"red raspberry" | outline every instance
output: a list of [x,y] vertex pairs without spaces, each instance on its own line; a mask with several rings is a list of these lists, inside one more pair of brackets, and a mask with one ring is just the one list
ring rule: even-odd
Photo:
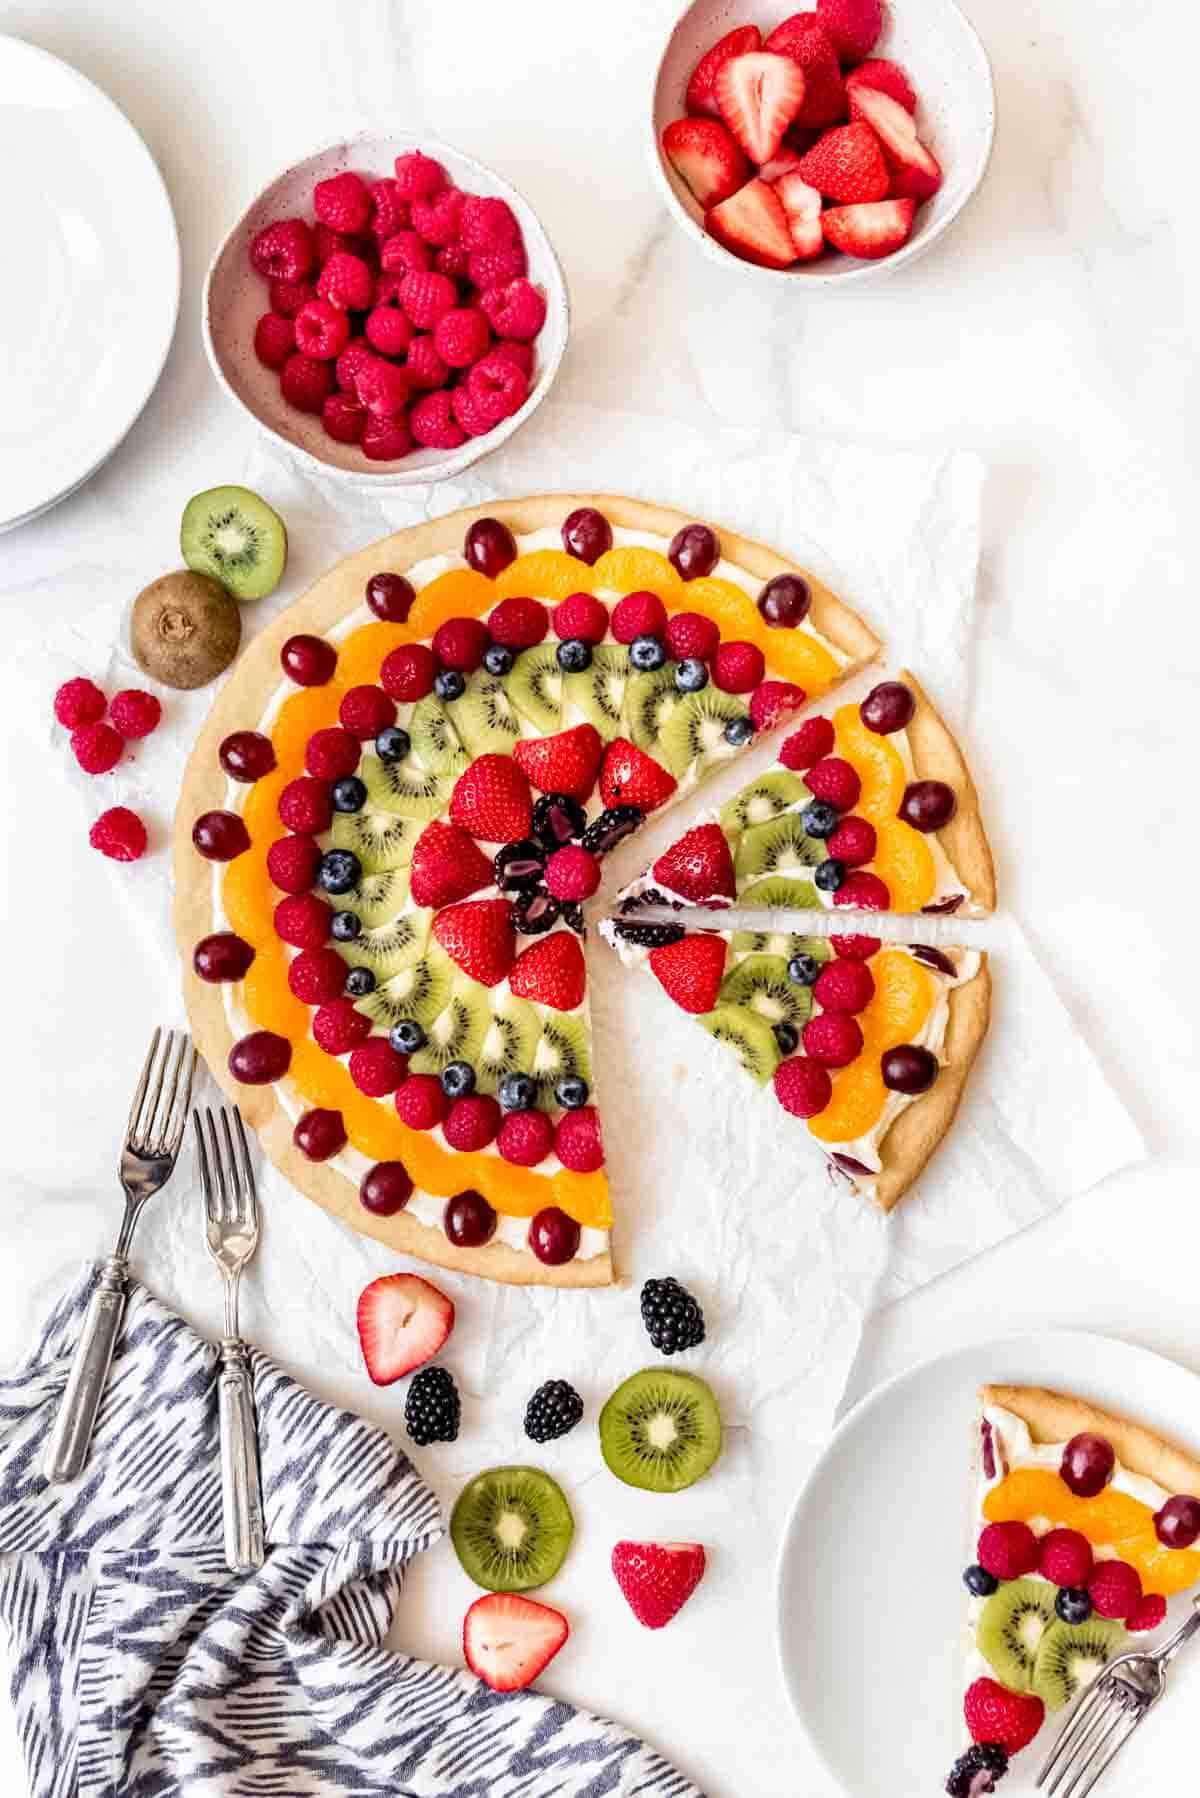
[[1035,1695],[1014,1692],[990,1678],[982,1677],[973,1682],[964,1696],[964,1716],[973,1741],[997,1744],[1010,1755],[1020,1752],[1036,1736],[1044,1721],[1045,1709],[1043,1701]]
[[1165,1597],[1157,1594],[1147,1594],[1140,1601],[1126,1620],[1126,1628],[1132,1633],[1148,1632],[1158,1628],[1166,1617],[1167,1605]]
[[432,199],[414,199],[410,207],[412,224],[426,242],[436,247],[444,247],[458,241],[464,196],[457,188],[448,185]]
[[374,283],[370,267],[360,256],[344,251],[336,251],[324,264],[317,282],[318,295],[340,310],[364,311],[372,304]]
[[750,692],[761,683],[765,670],[765,659],[757,645],[741,641],[721,642],[716,651],[713,664],[713,678],[718,688],[725,692],[739,694]]
[[388,238],[381,246],[380,253],[381,267],[385,274],[400,277],[410,272],[428,271],[432,264],[432,254],[429,247],[415,230],[405,229]]
[[108,858],[122,862],[137,861],[145,851],[147,844],[147,832],[142,820],[129,808],[120,806],[107,809],[93,824],[89,833],[89,844]]
[[598,1170],[605,1162],[599,1116],[594,1106],[586,1106],[563,1114],[558,1124],[555,1141],[555,1151],[563,1166],[574,1172],[586,1174]]
[[490,354],[504,357],[521,369],[532,382],[535,363],[535,351],[531,344],[518,342],[510,339],[501,339],[494,344]]
[[843,934],[831,936],[830,941],[837,955],[842,959],[863,961],[869,959],[878,952],[881,946],[880,939],[861,934]]
[[569,844],[552,853],[546,865],[545,884],[552,896],[564,901],[579,901],[591,897],[599,887],[601,876],[599,864],[593,856],[579,845]]
[[764,730],[776,724],[787,713],[798,709],[805,703],[807,695],[803,689],[791,683],[766,679],[753,693],[750,703],[750,716],[756,730]]
[[288,404],[305,413],[320,413],[332,387],[332,377],[328,363],[296,353],[289,357],[281,372],[281,391]]
[[375,418],[394,419],[402,412],[410,397],[410,380],[404,369],[374,356],[370,362],[360,366],[357,376],[357,392],[360,400]]
[[398,184],[394,178],[386,177],[368,183],[368,190],[371,200],[371,211],[368,223],[370,229],[378,239],[384,239],[408,226],[410,217],[408,204],[402,196]]
[[413,406],[409,421],[414,440],[422,446],[437,449],[455,449],[465,441],[465,434],[454,418],[450,392],[438,391],[426,395]]
[[402,357],[412,339],[413,333],[412,324],[398,305],[377,304],[367,316],[365,327],[366,338],[381,355]]
[[498,1102],[491,1096],[478,1094],[454,1101],[443,1123],[443,1133],[448,1144],[459,1152],[474,1152],[484,1149],[494,1141],[500,1128],[502,1114]]
[[321,1006],[312,1020],[312,1033],[319,1046],[328,1053],[335,1056],[343,1055],[362,1042],[370,1035],[372,1027],[370,1019],[359,1013],[349,998],[339,998]]
[[403,646],[389,653],[382,665],[380,672],[381,685],[391,697],[401,703],[415,703],[431,692],[438,669],[436,657],[427,645],[419,643]]
[[402,417],[379,417],[369,414],[364,428],[361,444],[363,454],[369,459],[376,461],[390,461],[397,460],[408,454],[412,447],[412,439],[406,420]]
[[305,753],[305,765],[308,773],[320,780],[332,781],[353,773],[359,764],[361,752],[358,740],[346,730],[334,727],[316,731],[309,739]]
[[351,171],[346,171],[338,175],[318,182],[313,192],[313,208],[318,220],[335,231],[350,234],[358,233],[366,227],[371,214],[372,204],[370,192],[361,177]]
[[332,821],[332,799],[326,779],[298,778],[287,784],[281,793],[278,802],[278,812],[281,822],[290,830],[300,834],[318,834],[328,829]]
[[463,243],[471,250],[486,250],[506,247],[521,241],[521,229],[513,211],[503,199],[472,194],[464,198],[461,215],[461,235]]
[[503,601],[492,610],[487,621],[487,628],[493,642],[516,649],[529,648],[541,643],[547,634],[549,622],[545,608],[533,598],[517,596]]
[[866,819],[852,815],[843,818],[826,843],[827,854],[850,868],[858,867],[872,860],[876,852],[877,838],[874,826]]
[[452,410],[456,420],[467,435],[475,437],[487,434],[499,420],[493,414],[485,414],[476,403],[468,385],[464,384],[455,388],[452,393]]
[[293,319],[305,304],[317,297],[315,285],[311,281],[299,280],[273,279],[269,286],[269,302],[271,311],[286,319]]
[[794,771],[806,770],[829,755],[835,744],[834,726],[828,718],[821,716],[808,719],[784,740],[778,751],[778,759],[783,766]]
[[1036,1569],[1038,1562],[1038,1541],[1027,1523],[1016,1521],[988,1524],[980,1534],[976,1554],[977,1562],[998,1580],[1010,1580],[1023,1577]]
[[55,719],[70,732],[84,726],[98,722],[103,716],[106,709],[106,701],[102,690],[92,681],[82,676],[66,681],[57,691],[53,703]]
[[352,397],[345,393],[333,393],[324,401],[321,414],[323,427],[326,434],[336,441],[344,443],[356,443],[361,440],[368,416],[365,409]]
[[432,640],[434,654],[443,667],[465,673],[473,672],[481,663],[489,641],[487,628],[479,618],[457,617],[448,620],[438,627]]
[[470,253],[460,241],[440,247],[434,255],[433,265],[436,271],[457,280],[465,280],[468,276],[471,258]]
[[1040,1539],[1038,1546],[1038,1572],[1055,1585],[1061,1587],[1079,1588],[1085,1585],[1093,1565],[1093,1552],[1089,1540],[1079,1532],[1064,1528],[1057,1528],[1050,1531]]
[[875,982],[864,962],[851,959],[829,962],[821,971],[813,988],[814,997],[825,1012],[859,1013],[869,1004],[875,993]]
[[315,1006],[337,998],[342,994],[347,970],[345,962],[332,948],[316,948],[302,951],[288,963],[288,984],[293,996],[305,1003]]
[[843,1012],[819,1012],[804,1025],[802,1037],[805,1054],[826,1067],[841,1067],[849,1065],[862,1051],[864,1041],[862,1032],[854,1018]]
[[361,237],[338,232],[323,224],[317,223],[313,231],[317,267],[322,268],[335,253],[361,256],[365,261],[367,248],[365,240]]
[[400,300],[404,310],[415,325],[426,330],[432,329],[440,318],[456,306],[458,297],[456,285],[449,277],[435,273],[414,271],[407,273],[401,283]]
[[433,336],[427,333],[413,338],[406,355],[405,368],[413,388],[424,390],[436,390],[443,387],[449,376],[449,369],[437,353]]
[[397,1112],[403,1122],[413,1129],[422,1130],[432,1129],[442,1122],[449,1110],[449,1101],[436,1077],[430,1074],[409,1075],[396,1093],[395,1102]]
[[855,769],[846,761],[837,757],[827,757],[810,766],[805,775],[805,783],[815,797],[832,805],[839,811],[848,811],[856,804],[861,792],[861,781]]
[[80,768],[91,776],[109,772],[120,760],[124,747],[123,739],[111,725],[105,722],[94,722],[80,727],[73,732],[70,739],[72,751]]
[[484,356],[491,341],[491,331],[487,319],[476,307],[455,307],[436,321],[433,334],[434,347],[444,362],[452,368],[467,367]]
[[579,592],[568,596],[555,609],[553,616],[554,631],[561,640],[578,639],[594,645],[602,642],[607,633],[609,622],[608,611],[603,603],[590,594]]
[[470,252],[467,267],[471,282],[481,293],[506,286],[514,280],[527,275],[528,263],[524,246],[518,243],[498,248],[474,250]]
[[832,1095],[832,1082],[825,1067],[805,1056],[792,1056],[779,1064],[775,1071],[773,1082],[776,1097],[785,1110],[796,1117],[807,1118],[817,1115],[827,1107]]
[[328,939],[332,914],[332,907],[314,893],[306,892],[299,895],[286,897],[276,905],[273,920],[276,935],[287,944],[300,949],[314,949],[323,947]]
[[518,412],[528,398],[529,382],[523,372],[507,358],[488,355],[475,363],[468,374],[468,385],[472,400],[482,415],[494,424]]
[[497,1139],[497,1146],[501,1157],[512,1164],[520,1166],[535,1166],[545,1159],[554,1147],[555,1130],[547,1115],[540,1110],[510,1112],[502,1122]]
[[720,631],[714,622],[701,614],[693,612],[681,612],[668,617],[666,627],[666,644],[670,656],[678,661],[693,658],[707,663],[718,648]]
[[631,593],[619,600],[611,615],[611,629],[616,642],[629,645],[640,635],[664,636],[667,620],[666,608],[656,594],[644,590]]
[[255,330],[254,343],[255,354],[260,362],[274,370],[280,370],[296,347],[295,333],[292,319],[268,312],[260,317]]
[[286,893],[295,894],[304,893],[312,887],[322,852],[318,843],[311,837],[295,835],[278,839],[271,845],[267,855],[267,870],[274,885]]
[[342,698],[339,710],[339,719],[342,726],[358,738],[365,740],[373,739],[396,721],[396,704],[379,686],[361,685],[349,689]]
[[497,335],[527,341],[536,338],[546,318],[546,302],[541,292],[522,276],[506,284],[489,289],[481,297],[481,305]]
[[369,344],[363,338],[354,338],[337,359],[336,376],[338,388],[357,397],[357,380],[364,367],[374,362],[375,356]]
[[383,1097],[395,1092],[405,1078],[407,1071],[407,1058],[393,1049],[385,1037],[373,1036],[351,1052],[349,1064],[350,1076],[360,1091],[371,1097]]
[[443,166],[417,149],[398,156],[394,163],[397,193],[406,200],[430,198],[446,185],[447,179]]
[[850,874],[834,894],[834,902],[836,906],[859,910],[876,911],[886,911],[890,903],[889,889],[879,877],[871,873],[859,870]]
[[1142,1584],[1138,1572],[1128,1563],[1118,1560],[1106,1560],[1096,1564],[1087,1582],[1087,1588],[1095,1612],[1102,1617],[1122,1621],[1133,1615],[1142,1599]]
[[249,249],[249,257],[252,265],[259,274],[269,279],[300,280],[313,268],[315,259],[315,246],[312,231],[304,219],[293,218],[279,221],[258,232],[252,240]]
[[317,299],[305,306],[297,315],[294,321],[295,344],[300,353],[321,360],[329,360],[337,357],[349,342],[350,328],[346,314],[333,306],[326,299]]

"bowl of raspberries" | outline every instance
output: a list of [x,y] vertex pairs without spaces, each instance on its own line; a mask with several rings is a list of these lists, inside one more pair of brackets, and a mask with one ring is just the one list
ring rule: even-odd
[[203,333],[210,364],[228,396],[302,463],[352,484],[398,486],[429,482],[459,473],[505,441],[534,411],[551,388],[569,333],[565,279],[546,234],[528,204],[494,172],[442,142],[404,133],[362,133],[289,167],[266,186],[229,232],[210,266],[203,297]]
[[826,287],[898,266],[933,246],[984,180],[996,124],[994,90],[988,56],[972,26],[952,0],[815,0],[811,10],[797,11],[784,0],[693,0],[677,21],[658,69],[649,124],[652,169],[675,221],[709,257],[766,278]]

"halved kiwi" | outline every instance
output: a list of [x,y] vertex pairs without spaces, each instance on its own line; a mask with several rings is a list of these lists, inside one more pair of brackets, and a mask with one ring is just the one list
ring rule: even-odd
[[630,1486],[661,1493],[678,1492],[696,1482],[714,1464],[721,1450],[721,1418],[715,1395],[700,1377],[664,1368],[648,1368],[628,1378],[604,1405],[599,1422],[600,1444],[606,1464],[617,1477]]
[[[460,767],[439,773],[424,768],[411,757],[399,763],[386,763],[373,755],[363,755],[358,772],[367,789],[367,808],[411,819],[429,820],[440,816],[447,808]],[[467,758],[461,751],[463,768]]]
[[413,1020],[427,1030],[449,1001],[454,973],[453,964],[432,945],[421,958],[394,975],[357,1003],[356,1009],[386,1030],[403,1020]]
[[734,855],[735,870],[738,880],[778,874],[788,870],[800,871],[814,868],[826,859],[823,843],[805,834],[799,812],[785,812],[771,820],[745,829],[738,840]]
[[407,726],[413,755],[423,768],[435,773],[444,773],[463,765],[462,744],[454,724],[441,700],[432,692],[419,701],[413,709]]
[[[453,704],[453,726],[470,756],[510,753],[521,732],[521,724],[509,697],[504,678],[480,669],[469,676],[463,694]],[[424,760],[415,736],[414,747]]]
[[563,697],[563,673],[557,661],[556,646],[552,641],[521,651],[505,680],[509,699],[514,707],[543,733],[552,734],[560,729]]
[[427,1039],[424,1045],[410,1057],[409,1067],[412,1072],[439,1075],[452,1061],[465,1060],[474,1067],[491,1018],[490,991],[464,976],[455,976],[447,1001],[427,1025]]
[[554,1089],[559,1080],[569,1075],[578,1076],[591,1085],[592,1077],[587,1029],[579,1014],[544,1011],[539,1012],[541,1031],[532,1065],[524,1070],[532,1074],[537,1090],[535,1104],[547,1110],[555,1107]]
[[510,1073],[528,1073],[533,1067],[542,1030],[542,1018],[533,1004],[512,994],[505,985],[491,990],[491,1018],[474,1061],[477,1091],[495,1095],[502,1079]]
[[798,774],[782,769],[767,772],[743,788],[721,808],[720,819],[722,828],[731,838],[751,826],[767,822],[796,803],[809,797],[808,789]]
[[623,704],[624,717],[629,736],[636,746],[648,751],[659,745],[667,721],[680,703],[680,694],[675,684],[673,664],[668,663],[657,670],[631,673],[626,682]]
[[1030,1691],[1039,1648],[1046,1631],[1056,1622],[1055,1601],[1057,1589],[1045,1580],[1018,1579],[1003,1583],[986,1601],[980,1612],[976,1628],[977,1646],[1002,1683],[1018,1691]]
[[[754,882],[737,898],[738,907],[744,909],[818,909],[820,904],[815,888],[807,881],[776,876]],[[819,938],[803,938],[785,933],[758,931],[739,931],[733,935],[731,946],[733,954],[768,954],[786,959],[805,953],[821,961],[829,960],[833,952],[827,941]]]
[[374,874],[406,867],[410,864],[414,845],[424,825],[418,820],[402,818],[393,813],[365,811],[354,813],[334,813],[330,837],[335,848],[350,850],[356,855],[365,874]]
[[601,644],[593,648],[591,665],[585,670],[565,675],[563,685],[564,710],[580,714],[595,727],[605,742],[615,739],[622,732],[624,699],[630,671],[627,651],[622,647]]
[[1058,1620],[1052,1621],[1041,1637],[1033,1667],[1031,1687],[1051,1711],[1059,1710],[1071,1702],[1081,1690],[1093,1681],[1111,1658],[1121,1651],[1127,1634],[1120,1623],[1093,1615],[1085,1624],[1074,1625]]
[[139,667],[152,678],[176,690],[192,690],[210,682],[234,661],[241,639],[241,616],[237,605],[228,592],[210,576],[181,569],[155,579],[134,600],[130,625],[131,650]]
[[563,1563],[574,1533],[573,1517],[564,1493],[554,1480],[538,1469],[526,1466],[508,1466],[489,1469],[467,1482],[452,1511],[450,1528],[453,1544],[463,1569],[474,1582],[491,1591],[518,1592],[538,1588],[553,1578]]
[[811,1015],[812,1005],[811,989],[797,985],[788,978],[787,961],[783,955],[753,954],[736,963],[725,976],[720,991],[721,1004],[748,1008],[764,1019],[769,1026],[785,1021],[800,1031]]
[[283,520],[262,498],[243,486],[227,485],[200,492],[187,503],[181,520],[180,543],[184,560],[190,569],[216,579],[240,601],[254,600],[270,594],[278,584],[287,561],[287,533]]
[[714,1039],[731,1047],[737,1054],[744,1068],[758,1084],[763,1085],[771,1078],[782,1057],[780,1048],[770,1023],[749,1005],[737,1003],[722,1003],[698,1020]]
[[695,763],[706,766],[737,754],[737,746],[729,743],[724,734],[726,727],[732,720],[744,716],[744,706],[737,696],[727,694],[711,685],[698,692],[684,696],[671,713],[662,729],[660,755],[672,773],[680,777]]

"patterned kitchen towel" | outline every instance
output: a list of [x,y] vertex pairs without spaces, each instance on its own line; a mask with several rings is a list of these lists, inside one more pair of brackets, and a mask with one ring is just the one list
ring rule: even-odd
[[232,1576],[224,1565],[218,1445],[217,1351],[141,1287],[132,1291],[88,1467],[74,1486],[48,1487],[39,1466],[96,1270],[89,1267],[51,1317],[29,1361],[0,1384],[0,1612],[10,1640],[13,1700],[34,1798],[299,1798],[305,1794],[376,1794],[406,1798],[702,1798],[695,1787],[627,1731],[533,1692],[498,1695],[465,1672],[423,1663],[382,1647],[400,1603],[406,1564],[444,1533],[437,1503],[404,1455],[381,1431],[312,1397],[258,1353],[252,1353],[269,1555],[253,1577]]

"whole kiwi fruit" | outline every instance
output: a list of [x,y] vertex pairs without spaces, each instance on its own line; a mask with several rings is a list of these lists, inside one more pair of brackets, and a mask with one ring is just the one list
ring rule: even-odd
[[153,679],[174,689],[187,690],[205,686],[232,663],[240,645],[241,621],[238,603],[215,579],[183,568],[161,576],[142,590],[133,604],[130,631],[132,653],[140,668]]

